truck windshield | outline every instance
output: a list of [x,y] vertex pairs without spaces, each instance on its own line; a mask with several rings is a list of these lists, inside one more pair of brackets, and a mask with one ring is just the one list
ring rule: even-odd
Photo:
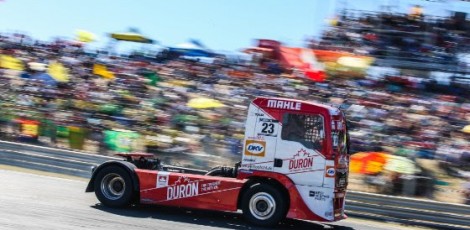
[[324,118],[320,115],[309,115],[297,114],[285,113],[283,117],[281,137],[284,140],[294,141],[302,144],[307,148],[316,150],[321,152],[323,147],[324,133]]

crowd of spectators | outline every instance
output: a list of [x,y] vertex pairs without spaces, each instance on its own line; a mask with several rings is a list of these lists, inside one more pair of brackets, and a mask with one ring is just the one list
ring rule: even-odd
[[467,52],[469,49],[470,29],[468,21],[461,17],[437,17],[423,14],[421,10],[419,13],[402,14],[389,12],[378,12],[346,11],[339,17],[332,21],[333,27],[325,31],[319,41],[311,41],[310,46],[317,49],[330,49],[343,50],[357,53],[370,55],[380,58],[384,58],[406,60],[420,62],[430,62],[448,64],[453,64],[457,62],[455,53],[462,52]]

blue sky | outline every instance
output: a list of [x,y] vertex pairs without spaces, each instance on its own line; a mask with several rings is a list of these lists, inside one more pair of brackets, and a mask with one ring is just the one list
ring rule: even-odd
[[164,45],[170,46],[185,42],[191,38],[200,40],[207,46],[215,50],[237,50],[252,45],[252,40],[258,38],[266,38],[279,40],[289,45],[296,46],[302,45],[306,36],[319,35],[324,28],[326,19],[333,16],[337,7],[345,7],[366,10],[378,10],[381,4],[388,3],[394,4],[398,11],[405,12],[408,7],[417,3],[425,6],[426,11],[432,13],[441,13],[448,9],[457,8],[468,11],[468,7],[463,8],[453,1],[442,3],[432,3],[422,0],[356,0],[352,1],[340,0],[331,1],[321,0],[2,0],[0,4],[0,32],[20,31],[39,39],[45,40],[54,36],[73,37],[76,29],[82,29],[95,33],[99,40],[94,46],[103,46],[108,40],[106,33],[125,31],[130,27],[138,28],[142,33],[158,41]]

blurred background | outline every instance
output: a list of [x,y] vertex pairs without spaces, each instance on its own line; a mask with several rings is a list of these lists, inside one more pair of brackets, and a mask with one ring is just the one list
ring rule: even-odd
[[350,188],[354,190],[470,204],[470,20],[468,15],[470,3],[456,0],[376,1],[299,1],[289,7],[282,1],[251,3],[224,6],[218,1],[207,1],[207,5],[187,1],[156,2],[104,2],[83,1],[53,4],[37,1],[4,1],[0,3],[0,140],[22,142],[51,147],[71,149],[104,155],[126,152],[146,152],[154,154],[168,164],[203,169],[221,165],[232,165],[240,160],[247,104],[256,96],[273,96],[317,101],[343,107],[348,117],[351,140]]

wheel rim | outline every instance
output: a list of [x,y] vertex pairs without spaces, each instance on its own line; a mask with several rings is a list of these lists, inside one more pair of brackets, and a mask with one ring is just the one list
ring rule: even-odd
[[120,175],[113,173],[110,174],[107,174],[103,179],[101,183],[101,190],[105,198],[111,200],[116,200],[122,197],[124,193],[126,184],[124,180]]
[[264,220],[268,219],[274,215],[276,207],[276,203],[273,197],[269,194],[265,192],[259,192],[252,196],[249,203],[249,209],[252,215],[256,218],[260,220]]

